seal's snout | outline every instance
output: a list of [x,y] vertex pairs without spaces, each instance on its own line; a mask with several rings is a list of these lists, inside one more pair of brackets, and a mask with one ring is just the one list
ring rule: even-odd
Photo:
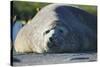
[[52,48],[58,45],[55,44],[55,40],[53,36],[51,36],[50,38],[49,36],[48,47],[50,48]]
[[50,42],[53,42],[53,37],[51,37],[49,38]]

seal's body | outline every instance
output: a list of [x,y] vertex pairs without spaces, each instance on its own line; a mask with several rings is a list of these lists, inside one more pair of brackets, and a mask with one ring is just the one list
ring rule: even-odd
[[20,31],[17,36],[15,43],[15,50],[18,52],[23,52],[21,53],[28,52],[34,52],[38,53],[51,52],[71,52],[88,51],[92,51],[96,50],[97,45],[96,42],[96,17],[86,12],[81,9],[75,7],[59,4],[51,4],[41,9],[37,14],[32,20],[30,24],[26,24]]

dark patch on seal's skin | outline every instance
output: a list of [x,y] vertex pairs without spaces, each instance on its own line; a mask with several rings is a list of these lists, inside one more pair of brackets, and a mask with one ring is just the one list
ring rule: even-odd
[[[62,37],[67,41],[65,41],[66,43],[65,42],[66,46],[65,46],[66,48],[68,44],[70,44],[66,50],[61,50],[64,51],[72,52],[76,51],[74,52],[81,51],[79,52],[84,51],[92,51],[90,50],[95,51],[96,49],[96,17],[82,10],[76,8],[65,6],[60,6],[56,8],[55,11],[57,13],[57,17],[58,17],[60,21],[61,22],[57,21],[59,23],[55,26],[58,27],[56,26],[60,27],[60,23],[61,24],[66,27],[66,31],[69,27],[69,31],[68,33],[65,37],[65,39],[64,36],[59,33],[64,33],[61,31],[63,30],[59,30],[59,32],[55,29],[55,32],[52,36],[52,40],[60,39],[62,40],[58,40],[58,43],[56,41],[56,44],[60,44],[59,47],[61,44],[59,43],[63,42],[64,44],[63,39],[59,38]],[[92,46],[93,47],[89,46],[89,47],[87,46],[91,44],[94,44],[94,47]],[[83,21],[80,16],[76,16],[78,15],[82,15],[82,18],[85,20]],[[70,16],[66,16],[69,15],[66,13],[69,13]],[[54,46],[50,47],[53,48],[53,47]],[[74,44],[76,45],[71,45]],[[55,36],[56,34],[56,38]],[[62,12],[63,11],[65,12]],[[91,20],[92,19],[94,20]],[[55,44],[54,45],[55,47]],[[70,49],[71,48],[73,49]]]

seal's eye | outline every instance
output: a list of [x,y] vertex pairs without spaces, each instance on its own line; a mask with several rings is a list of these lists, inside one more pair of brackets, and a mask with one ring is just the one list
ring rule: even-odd
[[63,30],[60,29],[59,32],[63,33]]
[[46,34],[50,32],[50,30],[48,30],[44,33]]
[[44,32],[44,35],[49,33],[51,31],[49,30],[48,30]]

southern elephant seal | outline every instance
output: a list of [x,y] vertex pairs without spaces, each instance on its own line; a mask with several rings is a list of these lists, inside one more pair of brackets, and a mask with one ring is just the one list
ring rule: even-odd
[[38,53],[51,52],[72,52],[89,51],[96,51],[97,47],[97,42],[96,38],[97,34],[96,25],[97,19],[96,21],[96,16],[94,16],[88,13],[81,9],[71,6],[60,4],[51,4],[41,9],[32,20],[30,24],[26,24],[20,31],[17,36],[16,40],[15,41],[15,50],[18,52],[26,53],[27,52],[34,52]]

